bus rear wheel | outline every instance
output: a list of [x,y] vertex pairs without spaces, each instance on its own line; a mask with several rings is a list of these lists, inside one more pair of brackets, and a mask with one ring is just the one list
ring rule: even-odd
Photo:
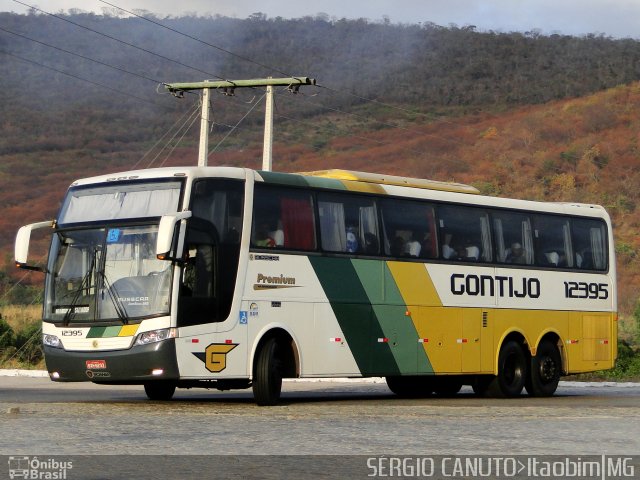
[[271,406],[276,405],[279,401],[281,393],[282,381],[282,363],[279,357],[279,346],[276,338],[271,338],[267,340],[259,351],[255,366],[252,386],[255,400],[258,405],[263,406]]
[[176,387],[175,382],[167,381],[152,381],[144,384],[144,389],[147,396],[150,400],[162,401],[166,401],[171,399],[175,393]]
[[498,360],[498,375],[490,382],[487,392],[488,396],[493,397],[516,397],[520,395],[524,387],[527,376],[527,364],[526,357],[522,348],[518,342],[512,340],[507,342],[501,347]]
[[531,358],[530,373],[525,386],[527,391],[531,396],[538,397],[545,397],[552,396],[556,391],[560,378],[562,367],[560,352],[555,344],[549,340],[545,340],[539,344],[536,355]]

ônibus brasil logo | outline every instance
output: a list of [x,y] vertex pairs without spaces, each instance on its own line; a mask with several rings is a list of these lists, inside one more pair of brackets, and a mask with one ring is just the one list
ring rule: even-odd
[[73,468],[72,461],[62,461],[50,458],[44,459],[39,459],[38,457],[20,456],[10,456],[8,460],[9,468],[9,479],[15,479],[19,478],[28,479],[34,479],[63,480],[67,479],[67,471]]

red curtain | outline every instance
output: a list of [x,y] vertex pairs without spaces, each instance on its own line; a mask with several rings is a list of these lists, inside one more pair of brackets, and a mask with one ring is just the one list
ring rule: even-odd
[[315,248],[315,242],[313,224],[313,213],[310,201],[305,199],[281,198],[281,213],[282,225],[284,236],[284,247],[292,249],[311,250]]

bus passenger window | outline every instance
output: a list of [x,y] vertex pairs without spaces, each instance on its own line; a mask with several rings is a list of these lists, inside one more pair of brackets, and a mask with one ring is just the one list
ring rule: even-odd
[[319,193],[318,198],[318,205],[320,228],[321,246],[324,251],[368,255],[375,255],[379,254],[379,248],[376,207],[372,199],[364,197]]
[[584,270],[605,270],[607,267],[607,260],[606,229],[605,225],[602,221],[593,219],[571,219],[572,239],[575,258],[575,267]]
[[499,263],[527,265],[532,265],[534,258],[531,223],[529,216],[525,214],[518,213],[496,212],[492,214],[496,248],[496,256]]
[[316,249],[314,220],[312,198],[310,193],[298,190],[271,187],[258,185],[255,190],[254,201],[253,224],[251,243],[252,247],[265,248],[278,248],[307,251]]
[[572,268],[574,264],[573,248],[572,245],[568,219],[560,217],[548,215],[536,215],[534,221],[534,236],[536,243],[536,264],[540,266],[564,268]]
[[493,257],[490,227],[488,215],[485,211],[478,208],[459,206],[439,206],[438,211],[442,257],[444,259],[455,261],[478,262],[491,262]]
[[385,254],[394,257],[419,258],[437,258],[437,250],[433,206],[428,203],[409,200],[391,199],[383,199],[381,203],[382,217],[385,235]]

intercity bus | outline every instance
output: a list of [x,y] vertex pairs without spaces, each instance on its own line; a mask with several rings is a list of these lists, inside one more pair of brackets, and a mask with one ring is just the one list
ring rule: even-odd
[[[612,226],[607,212],[598,205],[539,202],[489,197],[466,185],[342,170],[331,170],[294,174],[226,167],[188,167],[142,170],[78,180],[69,187],[56,220],[23,226],[16,237],[16,265],[44,271],[43,343],[47,368],[52,381],[90,381],[103,384],[142,384],[149,399],[168,400],[178,388],[251,388],[258,405],[275,405],[280,399],[282,378],[385,377],[390,390],[399,396],[454,395],[467,384],[479,395],[516,397],[525,389],[531,396],[551,396],[563,375],[612,368],[616,357],[617,320],[616,277]],[[46,268],[28,264],[31,231],[49,226],[52,236]]]

